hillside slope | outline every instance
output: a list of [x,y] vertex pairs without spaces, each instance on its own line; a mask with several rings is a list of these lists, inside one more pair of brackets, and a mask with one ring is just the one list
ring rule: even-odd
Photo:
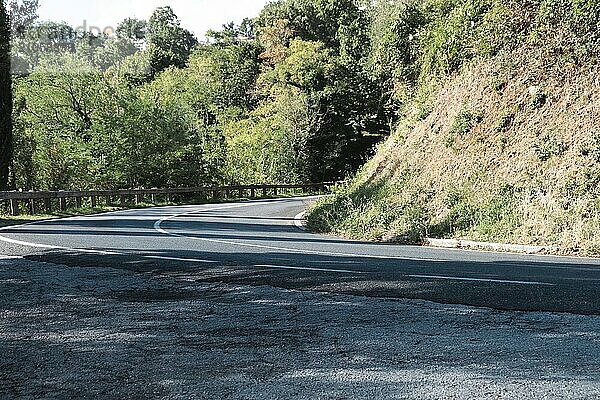
[[380,147],[376,155],[346,187],[340,188],[336,195],[317,204],[309,214],[309,224],[313,229],[361,239],[384,240],[418,243],[425,237],[461,238],[527,244],[556,245],[569,252],[600,254],[600,76],[596,63],[577,64],[566,59],[557,61],[556,47],[524,44],[494,57],[482,57],[466,64],[456,72],[439,80],[426,101],[414,98],[389,140]]

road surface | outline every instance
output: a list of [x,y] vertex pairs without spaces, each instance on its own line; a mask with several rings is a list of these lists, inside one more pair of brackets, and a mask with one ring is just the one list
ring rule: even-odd
[[600,315],[600,260],[500,254],[366,243],[316,235],[298,229],[295,216],[305,209],[308,199],[287,199],[232,204],[159,208],[126,211],[102,215],[51,221],[7,229],[0,233],[0,240],[18,247],[16,255],[30,255],[29,259],[78,266],[92,265],[135,270],[192,269],[205,272],[203,280],[252,285],[266,285],[290,289],[311,290],[378,297],[414,299],[508,310],[565,312]]
[[0,231],[0,354],[1,398],[127,397],[186,398],[492,398],[591,398],[600,391],[600,363],[596,360],[600,345],[600,260],[503,254],[364,243],[311,234],[300,229],[296,216],[314,199],[308,198],[131,210],[9,227]]

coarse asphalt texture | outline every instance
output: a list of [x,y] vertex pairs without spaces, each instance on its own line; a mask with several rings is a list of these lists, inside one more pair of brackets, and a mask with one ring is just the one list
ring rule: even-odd
[[0,398],[144,398],[269,399],[310,398],[336,399],[363,398],[597,398],[600,392],[600,289],[600,260],[476,252],[356,242],[312,234],[298,228],[297,217],[314,198],[287,199],[131,210],[9,227],[0,232]]

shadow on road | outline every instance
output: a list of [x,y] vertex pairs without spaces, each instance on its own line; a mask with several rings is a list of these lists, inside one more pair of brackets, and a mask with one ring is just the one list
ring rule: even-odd
[[[108,268],[175,277],[196,282],[238,284],[253,286],[269,286],[286,289],[323,292],[382,298],[422,299],[445,304],[460,304],[504,310],[565,312],[580,314],[600,314],[600,268],[581,264],[559,264],[539,262],[528,264],[510,261],[498,262],[433,261],[390,258],[349,257],[343,256],[266,251],[226,253],[200,251],[148,250],[131,250],[125,255],[110,256],[61,251],[46,252],[28,257],[32,260],[79,267]],[[505,282],[515,277],[523,281],[545,283],[531,285]],[[482,281],[467,281],[436,278],[438,277],[479,279]],[[181,259],[198,260],[188,262]]]

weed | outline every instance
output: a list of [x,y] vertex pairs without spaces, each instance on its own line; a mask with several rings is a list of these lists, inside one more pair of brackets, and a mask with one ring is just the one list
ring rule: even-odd
[[507,81],[504,79],[499,77],[495,77],[492,81],[491,86],[494,91],[500,94],[502,94],[507,85]]
[[590,137],[586,144],[582,144],[580,150],[580,154],[585,157],[591,157],[595,162],[600,163],[600,133],[595,132],[590,135]]
[[537,89],[532,92],[531,96],[532,96],[530,104],[531,104],[532,108],[537,109],[541,108],[542,107],[546,104],[547,100],[547,96],[542,90],[538,89]]
[[562,142],[558,140],[552,135],[549,133],[538,139],[537,143],[535,144],[534,149],[535,153],[540,161],[547,161],[553,157],[562,155],[567,149],[566,145]]
[[464,135],[470,132],[475,126],[483,120],[483,114],[478,111],[473,111],[466,109],[462,109],[458,114],[455,119],[450,131],[458,135]]
[[504,112],[496,122],[495,126],[494,128],[497,133],[506,132],[513,124],[515,120],[515,114],[512,112]]
[[433,111],[433,105],[428,103],[426,104],[421,104],[419,105],[417,115],[416,114],[417,121],[422,121],[426,119]]
[[502,151],[504,151],[508,146],[509,141],[508,137],[504,136],[500,136],[498,139],[499,146]]
[[471,132],[474,127],[483,120],[483,113],[463,108],[457,115],[448,133],[443,142],[444,146],[451,149],[459,136],[463,136]]

